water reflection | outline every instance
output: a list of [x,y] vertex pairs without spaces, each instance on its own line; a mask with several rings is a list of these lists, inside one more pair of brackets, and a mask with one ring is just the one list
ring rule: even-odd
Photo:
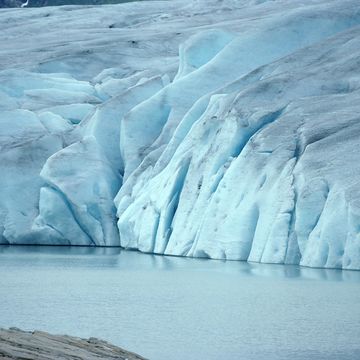
[[0,249],[0,265],[19,266],[31,264],[35,266],[57,266],[61,265],[65,267],[114,267],[120,270],[163,271],[188,271],[219,272],[234,275],[277,278],[317,280],[328,281],[343,281],[360,282],[360,271],[356,271],[332,269],[319,269],[309,268],[293,265],[247,263],[242,261],[230,261],[203,259],[198,259],[170,256],[146,254],[135,251],[129,251],[113,247],[92,247],[70,246],[25,246],[3,245]]
[[122,249],[118,247],[102,247],[80,246],[58,246],[18,245],[0,245],[0,255],[3,254],[43,254],[66,255],[96,255],[100,256],[107,255],[117,255],[121,253]]

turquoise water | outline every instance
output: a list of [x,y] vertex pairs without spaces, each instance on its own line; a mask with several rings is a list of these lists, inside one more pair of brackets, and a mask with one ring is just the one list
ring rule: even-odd
[[246,360],[277,359],[360,359],[360,272],[301,268],[296,266],[254,264],[157,256],[106,248],[30,247],[17,247],[1,246],[0,254],[0,327],[14,326],[29,330],[36,329],[85,337],[94,336],[102,338],[154,360],[206,359],[223,360],[242,359]]

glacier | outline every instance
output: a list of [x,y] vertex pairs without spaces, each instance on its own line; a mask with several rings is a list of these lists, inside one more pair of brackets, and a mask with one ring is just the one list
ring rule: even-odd
[[114,246],[160,254],[273,263],[299,264],[312,267],[360,269],[360,166],[357,161],[360,135],[360,6],[356,0],[269,1],[196,0],[152,1],[104,6],[74,6],[0,10],[0,170],[0,244],[24,244]]

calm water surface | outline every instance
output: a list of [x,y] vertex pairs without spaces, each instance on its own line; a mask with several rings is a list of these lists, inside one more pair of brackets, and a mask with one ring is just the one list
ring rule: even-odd
[[242,359],[246,360],[277,359],[322,360],[360,359],[360,272],[310,269],[293,266],[254,264],[157,256],[125,251],[119,249],[51,247],[15,247],[1,246],[0,251],[0,327],[16,326],[26,330],[39,329],[51,332],[86,337],[99,337],[136,352],[152,360],[223,360]]

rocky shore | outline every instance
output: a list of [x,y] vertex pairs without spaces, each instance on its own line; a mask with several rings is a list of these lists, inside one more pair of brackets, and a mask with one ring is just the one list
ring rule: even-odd
[[82,359],[86,360],[101,359],[140,360],[145,360],[144,358],[136,354],[127,351],[96,338],[83,339],[65,335],[52,335],[48,333],[40,331],[27,332],[16,328],[11,328],[8,330],[4,329],[0,329],[0,359],[46,360],[63,359],[71,360],[75,359],[77,360]]

